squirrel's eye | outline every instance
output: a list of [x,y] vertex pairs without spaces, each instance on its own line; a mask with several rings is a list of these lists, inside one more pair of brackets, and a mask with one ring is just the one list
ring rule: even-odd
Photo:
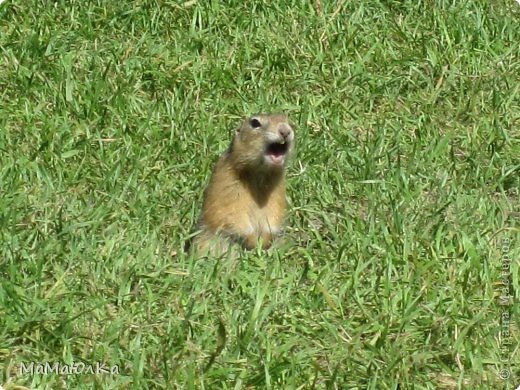
[[261,125],[260,121],[256,118],[252,118],[250,121],[250,124],[252,128],[257,128],[261,127]]

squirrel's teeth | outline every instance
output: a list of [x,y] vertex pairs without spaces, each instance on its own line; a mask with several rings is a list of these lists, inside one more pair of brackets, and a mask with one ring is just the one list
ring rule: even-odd
[[285,140],[281,140],[280,143],[280,144],[284,145],[282,144],[285,144]]

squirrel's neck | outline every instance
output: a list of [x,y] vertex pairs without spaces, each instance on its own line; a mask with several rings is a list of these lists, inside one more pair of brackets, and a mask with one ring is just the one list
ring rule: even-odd
[[284,172],[282,168],[260,170],[257,166],[256,169],[243,169],[238,172],[238,179],[250,193],[260,207],[266,204],[274,191],[285,191]]

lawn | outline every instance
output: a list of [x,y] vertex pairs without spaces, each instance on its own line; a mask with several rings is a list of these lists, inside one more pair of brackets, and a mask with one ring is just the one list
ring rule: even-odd
[[[520,5],[513,0],[250,1],[6,1],[0,3],[0,386],[6,390],[23,389],[217,388],[230,389],[514,389],[520,385],[520,272]],[[284,246],[241,253],[234,259],[197,259],[182,250],[192,233],[213,164],[230,143],[231,131],[244,115],[284,111],[296,125],[297,151],[287,171],[289,205]],[[109,372],[81,370],[103,364]]]

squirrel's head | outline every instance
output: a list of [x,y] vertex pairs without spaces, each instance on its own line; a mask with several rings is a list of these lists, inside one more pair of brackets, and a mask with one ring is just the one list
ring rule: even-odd
[[236,129],[232,146],[232,154],[239,164],[245,167],[252,166],[270,168],[283,168],[286,164],[288,159],[294,148],[294,131],[286,114],[276,114],[272,115],[264,114],[257,114],[243,121],[240,127]]

